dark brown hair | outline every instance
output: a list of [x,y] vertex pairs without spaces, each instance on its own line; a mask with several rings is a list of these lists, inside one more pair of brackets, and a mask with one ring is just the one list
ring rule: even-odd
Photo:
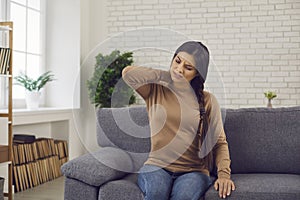
[[[208,70],[209,60],[209,52],[206,46],[204,45],[200,42],[193,41],[189,41],[184,43],[176,50],[176,51],[173,58],[174,59],[179,52],[185,52],[193,56],[194,59],[196,64],[197,73],[198,73],[190,82],[190,84],[194,91],[197,98],[199,104],[200,118],[197,132],[199,135],[199,151],[202,146],[208,130],[208,117],[205,108],[204,91],[203,93],[204,87],[204,83],[206,79]],[[204,159],[208,162],[208,166],[211,171],[212,165],[212,153],[209,153]],[[206,147],[204,147],[205,150],[209,149]]]

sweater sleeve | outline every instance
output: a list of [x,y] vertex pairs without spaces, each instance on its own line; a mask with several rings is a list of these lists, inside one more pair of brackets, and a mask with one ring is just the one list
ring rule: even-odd
[[210,125],[209,123],[210,130],[213,134],[215,139],[215,144],[213,148],[213,153],[215,160],[215,161],[217,168],[217,173],[219,178],[230,178],[231,173],[230,164],[231,163],[228,146],[225,133],[223,126],[221,114],[221,111],[217,100],[214,95],[210,94],[210,121]]
[[170,81],[170,77],[169,72],[157,69],[155,69],[144,67],[135,67],[129,66],[124,69],[123,74],[123,79],[129,86],[135,90],[145,99],[147,99],[151,93],[152,87],[153,89],[153,84],[167,85]]

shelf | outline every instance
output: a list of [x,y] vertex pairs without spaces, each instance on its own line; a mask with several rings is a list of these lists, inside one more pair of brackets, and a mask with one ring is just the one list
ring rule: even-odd
[[0,31],[11,31],[12,29],[12,28],[5,26],[0,26]]
[[[8,119],[7,126],[8,124],[7,133],[7,141],[0,141],[3,142],[0,146],[0,164],[8,166],[7,177],[7,193],[5,193],[5,197],[8,197],[8,200],[12,200],[13,186],[12,188],[13,183],[12,178],[12,161],[11,163],[12,155],[12,86],[13,82],[12,77],[12,62],[13,32],[13,22],[0,22],[0,30],[2,37],[1,39],[5,48],[9,48],[10,50],[1,51],[2,55],[5,55],[5,64],[3,61],[1,64],[1,71],[5,73],[0,74],[0,80],[7,81],[7,86],[5,83],[5,87],[1,83],[1,90],[8,88],[8,108],[0,110],[0,117],[5,117]],[[7,66],[6,63],[7,61],[10,61]],[[3,97],[0,101],[3,102]],[[1,134],[1,138],[3,138],[2,133]],[[2,176],[3,171],[0,175]],[[9,52],[9,54],[6,53]]]
[[0,162],[0,167],[10,165],[8,164],[12,164],[12,161],[7,161],[5,162]]
[[0,79],[1,77],[4,78],[8,78],[12,77],[12,75],[6,74],[0,74]]
[[7,113],[0,113],[0,117],[9,117],[9,114]]

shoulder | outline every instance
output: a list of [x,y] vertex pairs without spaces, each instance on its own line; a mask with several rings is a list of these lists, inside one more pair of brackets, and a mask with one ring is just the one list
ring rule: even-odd
[[207,91],[203,91],[205,104],[207,103],[214,104],[212,103],[217,103],[217,99],[214,94],[211,93]]
[[217,99],[214,94],[211,93],[207,91],[203,91],[204,97],[205,106],[206,110],[210,111],[210,110],[215,108],[219,109],[219,104]]

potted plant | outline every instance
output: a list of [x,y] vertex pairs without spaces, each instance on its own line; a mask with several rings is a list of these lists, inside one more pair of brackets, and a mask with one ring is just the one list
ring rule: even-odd
[[17,82],[16,84],[24,87],[26,91],[25,95],[26,99],[26,104],[28,109],[37,109],[39,106],[39,101],[41,93],[40,90],[49,82],[54,80],[54,75],[50,72],[52,71],[47,71],[39,76],[37,79],[30,78],[30,77],[23,73],[22,73],[14,78]]
[[94,104],[96,108],[111,107],[121,107],[135,103],[136,99],[133,91],[130,87],[125,84],[122,78],[122,70],[127,66],[133,64],[132,52],[126,52],[121,54],[119,50],[115,50],[108,55],[102,55],[100,52],[96,57],[96,64],[95,64],[93,76],[87,81],[87,85],[89,94],[89,98],[92,104]]
[[267,106],[268,108],[272,108],[272,104],[271,101],[272,99],[277,97],[277,94],[276,93],[271,91],[266,91],[268,92],[264,92],[265,97],[268,99],[268,103]]

